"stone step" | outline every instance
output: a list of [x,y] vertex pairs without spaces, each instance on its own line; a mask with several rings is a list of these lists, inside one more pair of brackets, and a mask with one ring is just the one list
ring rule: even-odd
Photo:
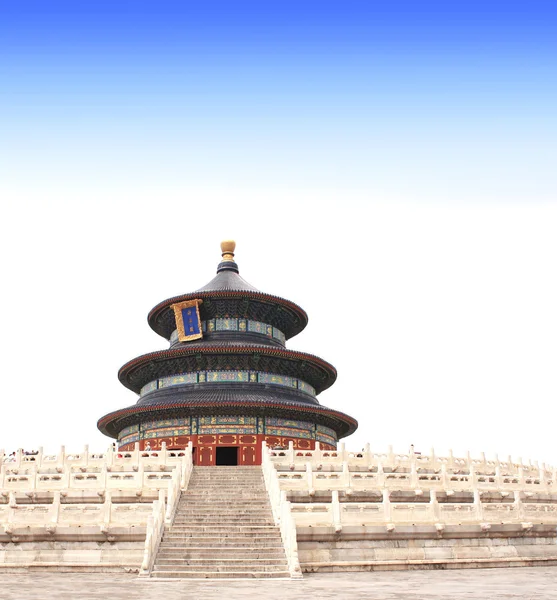
[[221,524],[219,525],[199,525],[185,526],[177,528],[173,526],[169,531],[169,533],[188,535],[201,535],[205,533],[216,535],[216,534],[220,534],[228,536],[231,534],[246,533],[259,535],[263,533],[276,531],[275,525],[252,525],[225,527]]
[[264,483],[254,480],[247,480],[241,477],[236,479],[213,479],[190,481],[187,489],[191,491],[196,491],[198,490],[224,487],[239,492],[248,490],[248,486],[252,486],[258,492],[262,492],[266,491]]
[[259,504],[249,505],[218,505],[214,507],[211,502],[205,505],[198,505],[177,507],[177,512],[182,513],[195,512],[199,511],[203,513],[212,512],[222,512],[220,511],[235,512],[239,511],[248,512],[258,510],[263,511],[267,510],[270,511],[271,509],[270,505]]
[[[186,541],[203,540],[210,541],[217,546],[220,544],[225,544],[227,540],[247,540],[255,538],[254,532],[238,532],[222,533],[215,531],[201,532],[197,531],[181,533],[165,533],[163,537],[163,541]],[[257,542],[262,542],[266,540],[273,541],[277,541],[282,539],[279,533],[265,531],[257,534]]]
[[218,512],[212,513],[197,513],[179,514],[174,521],[176,523],[190,523],[192,519],[211,521],[219,521],[220,523],[241,522],[245,523],[251,519],[258,521],[266,521],[273,522],[273,514],[270,510],[269,512],[257,513],[247,512],[249,513],[235,513],[231,512],[223,513]]
[[160,578],[183,578],[188,579],[276,577],[290,578],[280,532],[275,525],[269,499],[260,467],[195,467],[187,489],[183,491],[172,526],[166,528],[158,551],[152,576]]
[[210,498],[216,500],[214,501],[233,499],[241,500],[268,501],[269,498],[267,493],[248,493],[241,492],[236,488],[232,488],[229,490],[223,489],[219,486],[218,490],[211,490],[205,487],[201,488],[198,490],[190,490],[190,492],[182,492],[181,496],[181,500],[188,499],[188,500],[195,499],[201,501],[205,501]]
[[209,518],[185,518],[176,519],[173,526],[179,526],[181,527],[190,525],[195,526],[205,525],[226,527],[231,526],[264,526],[274,526],[275,524],[271,516],[255,516],[252,518],[247,517],[231,518],[224,518],[220,515],[217,514]]
[[248,555],[253,558],[271,558],[284,559],[285,555],[282,546],[251,549],[244,547],[212,548],[180,546],[182,547],[163,547],[161,544],[159,552],[158,558],[169,558],[177,556],[185,558],[200,558],[207,557],[212,558],[216,556],[224,558]]
[[201,471],[194,469],[192,473],[191,478],[203,477],[235,477],[242,476],[247,478],[252,477],[259,478],[263,479],[263,473],[261,469],[253,470],[252,471],[231,469],[226,470],[221,470],[213,469]]
[[235,477],[220,477],[197,477],[191,478],[189,483],[188,488],[194,488],[203,485],[215,485],[220,484],[232,486],[239,483],[244,484],[255,484],[260,489],[265,489],[265,484],[263,478],[257,477],[245,477],[241,476]]
[[209,503],[205,505],[187,505],[177,507],[177,513],[188,513],[200,511],[204,514],[212,512],[218,513],[223,511],[232,512],[236,512],[240,511],[247,512],[256,512],[254,511],[268,512],[272,510],[270,505],[257,504],[251,505],[237,504],[231,504],[213,505]]
[[206,565],[202,564],[192,565],[162,565],[156,564],[153,570],[155,572],[173,571],[190,572],[195,572],[201,570],[206,570],[210,572],[241,572],[245,571],[262,572],[280,572],[286,570],[286,564],[280,564],[274,565],[260,564],[246,561],[236,565]]
[[250,554],[242,558],[214,558],[202,557],[198,558],[174,557],[160,557],[157,561],[157,566],[166,566],[171,565],[179,567],[188,566],[197,566],[202,565],[207,568],[235,566],[249,564],[260,566],[272,566],[285,568],[288,565],[284,556],[280,559],[267,557],[259,558],[255,555]]
[[224,481],[225,480],[198,482],[190,482],[187,489],[193,492],[197,492],[203,490],[212,490],[210,489],[220,490],[232,493],[243,491],[253,488],[258,492],[266,491],[264,486],[258,482],[254,481],[246,481],[242,478],[236,479],[238,480]]
[[176,521],[174,523],[171,527],[174,530],[178,530],[186,526],[211,526],[229,527],[252,526],[275,526],[274,520],[266,518],[255,519],[247,519],[243,518],[237,519],[229,519],[223,520],[218,518],[217,514],[214,519],[192,519]]
[[227,572],[197,571],[191,571],[187,572],[178,571],[169,571],[153,572],[152,577],[160,579],[236,579],[269,578],[290,579],[290,574],[287,570],[274,572],[253,572],[249,571]]
[[218,522],[224,525],[231,524],[249,524],[250,521],[254,521],[265,522],[270,524],[274,524],[272,513],[260,513],[254,514],[250,513],[242,514],[236,514],[230,513],[224,514],[216,512],[216,513],[180,515],[175,519],[174,524],[186,525],[192,523]]
[[253,536],[233,537],[224,538],[219,536],[184,536],[178,537],[167,537],[162,540],[160,544],[160,548],[169,548],[182,547],[195,548],[200,547],[214,549],[231,547],[252,548],[266,548],[270,547],[279,548],[283,547],[281,537],[260,537],[254,540]]
[[177,511],[176,516],[176,521],[194,519],[210,519],[215,518],[219,520],[236,519],[272,519],[273,517],[271,509],[258,509],[253,511],[237,510],[213,510],[199,510]]
[[269,506],[269,498],[250,498],[245,500],[241,498],[212,498],[211,496],[207,496],[207,498],[182,498],[178,504],[178,509],[182,506],[205,506],[206,504],[212,506]]

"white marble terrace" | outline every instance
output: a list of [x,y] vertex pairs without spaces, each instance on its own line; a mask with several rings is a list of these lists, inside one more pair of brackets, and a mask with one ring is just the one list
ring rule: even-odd
[[[324,450],[303,451],[264,447],[262,468],[276,524],[280,526],[291,573],[300,574],[297,539],[301,531],[319,527],[339,533],[346,527],[378,527],[388,533],[402,526],[427,525],[442,533],[446,527],[474,525],[487,532],[493,524],[512,524],[526,532],[536,525],[557,526],[557,470],[553,467],[519,460],[479,457],[436,456],[435,452],[398,454],[390,448],[386,453],[372,452],[368,444],[361,452],[350,452],[341,443],[336,451]],[[165,526],[172,523],[181,492],[186,489],[193,469],[191,446],[183,451],[167,451],[164,444],[162,450],[121,452],[111,447],[104,453],[91,453],[87,446],[80,452],[69,453],[62,447],[56,455],[45,454],[41,449],[34,455],[0,453],[0,567],[42,564],[47,567],[88,565],[106,569],[121,566],[149,574]]]
[[283,501],[292,500],[289,504],[297,527],[332,526],[338,533],[345,526],[384,526],[390,531],[398,525],[434,524],[439,531],[449,524],[481,524],[486,531],[493,523],[521,523],[525,530],[533,524],[557,524],[557,470],[544,464],[495,458],[491,460],[482,455],[478,458],[447,456],[437,456],[433,450],[428,455],[412,452],[405,454],[394,453],[391,447],[386,453],[372,452],[368,444],[361,452],[349,452],[341,442],[336,451],[325,450],[299,451],[292,449],[268,449],[264,454],[264,468],[274,467],[278,486],[282,493]]

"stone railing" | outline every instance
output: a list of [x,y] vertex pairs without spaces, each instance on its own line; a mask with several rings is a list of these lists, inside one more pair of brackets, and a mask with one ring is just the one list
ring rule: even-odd
[[544,465],[540,466],[536,463],[524,464],[520,462],[479,459],[447,457],[423,456],[414,453],[409,455],[394,454],[391,450],[385,454],[373,453],[368,449],[359,453],[348,453],[342,443],[337,451],[323,451],[318,448],[313,451],[295,451],[291,444],[288,450],[269,450],[269,458],[279,472],[280,488],[291,490],[309,490],[310,495],[319,490],[356,490],[379,489],[414,490],[434,490],[452,492],[460,491],[489,490],[557,493],[557,469]]
[[517,475],[521,472],[525,475],[554,479],[557,477],[557,468],[531,461],[526,463],[520,458],[515,461],[510,457],[505,460],[500,460],[497,456],[492,460],[488,460],[483,452],[479,458],[472,458],[469,453],[463,458],[454,457],[452,450],[447,457],[437,456],[433,448],[428,454],[415,452],[411,452],[406,454],[394,452],[391,445],[386,453],[372,452],[368,443],[360,452],[347,451],[344,443],[339,443],[337,450],[321,450],[317,441],[315,450],[295,450],[291,442],[288,449],[269,449],[272,461],[276,463],[289,466],[303,464],[310,462],[314,467],[320,464],[324,468],[338,466],[347,461],[351,470],[357,467],[365,469],[379,468],[380,464],[384,468],[411,468],[414,464],[416,469],[431,470],[440,470],[443,465],[449,470],[468,470],[473,467],[477,473],[490,472],[494,473],[497,467],[510,475]]
[[[63,504],[61,494],[58,490],[54,495],[53,502],[49,504],[17,504],[14,492],[10,492],[7,505],[0,505],[0,526],[4,527],[4,532],[10,534],[17,529],[26,529],[34,527],[46,528],[49,533],[54,533],[57,527],[76,527],[85,525],[98,526],[103,533],[107,533],[110,527],[145,526],[151,509],[151,503],[123,503],[113,504],[110,490],[105,493],[103,502],[95,504]],[[164,490],[160,492],[164,497]]]
[[[331,526],[338,534],[344,526],[385,526],[390,532],[398,525],[431,524],[441,532],[447,525],[478,524],[487,530],[494,523],[515,523],[526,529],[534,524],[557,524],[557,474],[555,469],[543,465],[493,461],[464,458],[427,456],[394,454],[391,449],[387,454],[374,454],[369,451],[369,446],[361,453],[347,453],[342,443],[337,451],[295,451],[291,445],[287,450],[263,449],[264,462],[273,465],[279,490],[292,496],[291,510],[297,527]],[[330,502],[313,501],[329,497]],[[438,494],[443,494],[442,502],[438,502]],[[368,502],[353,501],[370,498]],[[341,503],[339,493],[343,494]],[[468,503],[464,494],[468,494]]]
[[104,464],[96,470],[81,470],[74,472],[70,467],[51,472],[40,469],[11,468],[4,466],[0,473],[0,491],[5,492],[13,491],[34,492],[60,490],[140,490],[148,489],[153,490],[166,489],[172,478],[172,471],[175,467],[163,467],[166,471],[144,471],[144,465],[140,464],[137,471],[110,471]]
[[165,507],[164,494],[161,490],[159,500],[153,502],[152,513],[148,519],[144,553],[139,575],[142,576],[149,576],[164,532],[165,522]]
[[557,481],[549,478],[545,479],[524,475],[508,475],[496,469],[496,473],[488,475],[475,472],[473,465],[468,472],[452,472],[442,466],[440,472],[429,473],[418,470],[407,472],[385,472],[381,468],[376,472],[350,471],[348,462],[344,462],[340,471],[323,471],[317,466],[315,470],[311,463],[307,463],[303,470],[296,468],[286,471],[278,470],[278,476],[282,489],[293,490],[306,490],[312,495],[319,490],[335,490],[351,492],[379,489],[404,490],[434,490],[452,493],[477,489],[487,491],[492,490],[513,492],[519,490],[531,493],[557,493]]
[[140,463],[156,467],[176,464],[183,458],[185,450],[167,450],[166,443],[163,442],[159,451],[141,451],[137,442],[133,451],[120,451],[110,446],[106,452],[90,452],[88,445],[84,447],[83,451],[71,453],[66,452],[65,446],[62,446],[57,454],[50,454],[44,453],[41,447],[33,454],[26,454],[20,449],[11,454],[7,454],[4,450],[0,450],[0,464],[15,468],[44,468],[91,467],[101,467],[105,465],[110,469],[139,467]]
[[531,503],[522,501],[518,496],[514,502],[496,503],[482,503],[478,500],[471,503],[438,503],[433,495],[430,502],[413,503],[409,502],[391,502],[387,495],[382,502],[356,502],[340,503],[337,492],[333,490],[331,503],[292,503],[292,513],[298,527],[333,527],[338,534],[345,526],[381,526],[392,532],[398,525],[435,525],[438,531],[442,531],[446,525],[479,524],[484,530],[488,530],[492,524],[520,524],[523,529],[529,529],[534,524],[557,525],[557,503]]
[[174,470],[173,476],[168,489],[167,504],[167,508],[165,516],[165,523],[170,524],[173,522],[180,498],[182,490],[187,489],[193,469],[193,457],[192,442],[189,442],[181,467]]
[[281,491],[276,470],[270,459],[269,453],[263,441],[262,463],[262,467],[266,488],[269,496],[273,514],[276,525],[280,526],[281,536],[284,546],[290,574],[292,578],[300,578],[302,577],[298,554],[296,526],[291,510],[291,503],[287,501],[286,492]]
[[148,522],[143,562],[140,571],[140,576],[149,576],[153,567],[154,562],[165,528],[165,524],[172,524],[180,498],[182,490],[187,489],[193,469],[193,456],[192,443],[190,442],[183,455],[181,467],[175,469],[172,479],[169,485],[168,492],[166,510],[164,503],[164,493],[159,497],[159,501],[155,501],[153,508],[153,512]]

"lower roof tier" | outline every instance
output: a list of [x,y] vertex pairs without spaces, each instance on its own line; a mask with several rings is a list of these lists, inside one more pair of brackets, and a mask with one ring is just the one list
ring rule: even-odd
[[305,402],[300,398],[307,395],[277,389],[259,388],[260,389],[214,385],[185,391],[169,388],[160,390],[141,399],[138,404],[107,414],[99,420],[97,425],[101,432],[116,439],[123,429],[135,424],[158,419],[177,418],[189,415],[201,416],[208,415],[237,415],[272,416],[305,420],[328,427],[335,431],[338,438],[346,437],[355,431],[358,425],[356,420],[344,413],[327,408],[318,404]]
[[331,386],[336,379],[336,369],[329,363],[313,355],[286,349],[252,344],[229,344],[203,344],[172,348],[143,355],[128,362],[119,370],[119,380],[123,385],[139,394],[144,386],[155,380],[171,376],[200,371],[230,371],[245,370],[267,372],[301,379],[314,388],[317,394]]

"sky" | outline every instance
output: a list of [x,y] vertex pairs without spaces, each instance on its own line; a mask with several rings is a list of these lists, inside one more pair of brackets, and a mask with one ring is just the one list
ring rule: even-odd
[[[309,314],[309,326],[287,346],[316,354],[335,365],[340,373],[336,384],[318,397],[323,404],[357,417],[361,427],[345,444],[357,450],[367,441],[373,449],[419,450],[521,457],[556,464],[557,334],[557,6],[552,2],[290,0],[240,1],[56,1],[0,0],[0,252],[3,277],[1,367],[3,408],[0,424],[0,448],[105,447],[111,441],[96,430],[96,421],[106,413],[133,404],[137,398],[116,380],[119,367],[135,356],[168,346],[146,324],[146,313],[161,300],[199,288],[213,277],[220,257],[219,241],[235,238],[240,274],[256,287],[299,303]],[[341,327],[331,317],[340,305],[345,319]]]

